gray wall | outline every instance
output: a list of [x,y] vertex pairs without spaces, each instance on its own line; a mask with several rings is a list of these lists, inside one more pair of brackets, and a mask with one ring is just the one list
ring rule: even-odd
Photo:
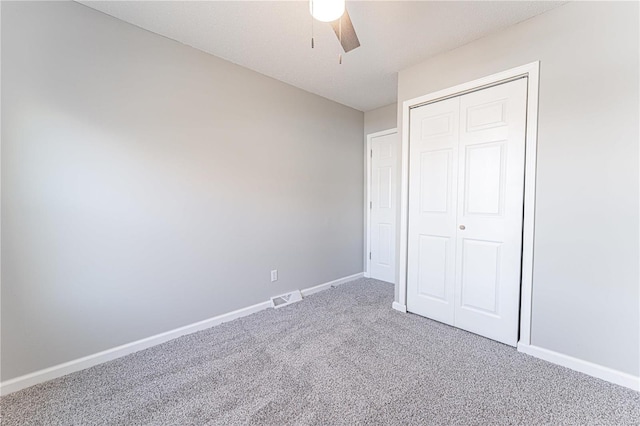
[[[363,113],[295,88],[117,20],[76,3],[2,3],[2,381],[256,303],[289,290],[308,287],[362,271],[363,235]],[[270,284],[270,269],[279,269],[280,281]]]
[[397,127],[397,104],[396,103],[365,112],[364,115],[364,129],[365,137],[369,134]]
[[409,99],[537,60],[541,60],[533,298],[532,344],[544,348],[635,375],[639,375],[639,208],[639,3],[574,2],[400,72],[398,105]]

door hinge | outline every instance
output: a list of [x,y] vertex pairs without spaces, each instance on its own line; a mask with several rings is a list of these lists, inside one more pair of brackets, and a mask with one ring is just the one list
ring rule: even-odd
[[371,149],[370,154],[371,159],[373,156],[373,152]]
[[372,201],[370,201],[370,209],[372,209]]
[[369,258],[371,261],[371,252],[369,252]]

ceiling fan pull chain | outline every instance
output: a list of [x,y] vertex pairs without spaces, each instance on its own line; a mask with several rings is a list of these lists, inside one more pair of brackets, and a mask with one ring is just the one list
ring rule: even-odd
[[314,49],[314,29],[313,6],[313,0],[310,0],[311,6],[311,48]]
[[[342,47],[342,16],[339,21],[339,38],[340,44]],[[340,53],[339,56],[339,64],[342,64],[342,53]]]

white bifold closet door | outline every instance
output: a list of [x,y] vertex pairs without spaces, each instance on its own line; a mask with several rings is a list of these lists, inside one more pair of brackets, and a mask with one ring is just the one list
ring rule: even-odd
[[409,209],[407,310],[484,336],[513,346],[517,345],[520,295],[527,81],[525,77],[517,80],[412,109],[410,115]]

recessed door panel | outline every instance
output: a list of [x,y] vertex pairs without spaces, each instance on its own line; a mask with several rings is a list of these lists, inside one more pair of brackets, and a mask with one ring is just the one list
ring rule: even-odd
[[488,215],[500,215],[502,210],[505,170],[505,159],[504,152],[506,148],[505,141],[495,143],[467,145],[466,150],[464,205],[465,209],[465,215],[473,214]]
[[467,126],[466,131],[471,132],[486,129],[493,127],[503,126],[507,125],[506,118],[506,105],[507,99],[476,105],[468,108],[467,113]]
[[498,288],[500,265],[500,249],[501,243],[486,241],[463,239],[461,266],[462,274],[461,281],[461,304],[463,308],[479,310],[485,313],[498,315]]
[[437,137],[444,137],[452,134],[453,132],[454,112],[449,112],[442,114],[438,114],[421,119],[421,139],[429,139]]
[[379,208],[385,209],[389,209],[391,206],[391,178],[392,180],[391,171],[391,166],[379,167],[378,171],[379,183],[378,181],[379,201]]
[[450,238],[436,236],[420,235],[419,242],[418,291],[420,295],[437,299],[442,302],[447,303],[447,273],[446,269],[447,261],[447,245]]
[[448,204],[450,187],[449,182],[451,174],[451,149],[445,150],[429,151],[421,153],[420,172],[420,197],[421,211],[424,213],[446,213],[448,210]]
[[392,232],[392,225],[389,223],[378,223],[379,252],[376,261],[379,266],[384,266],[388,267],[391,266],[391,260],[392,242],[391,238]]
[[[377,147],[379,151],[379,160],[390,160],[394,158],[395,143],[391,140],[387,138],[383,137],[378,137],[380,138],[375,138]],[[382,140],[377,140],[380,139]]]

